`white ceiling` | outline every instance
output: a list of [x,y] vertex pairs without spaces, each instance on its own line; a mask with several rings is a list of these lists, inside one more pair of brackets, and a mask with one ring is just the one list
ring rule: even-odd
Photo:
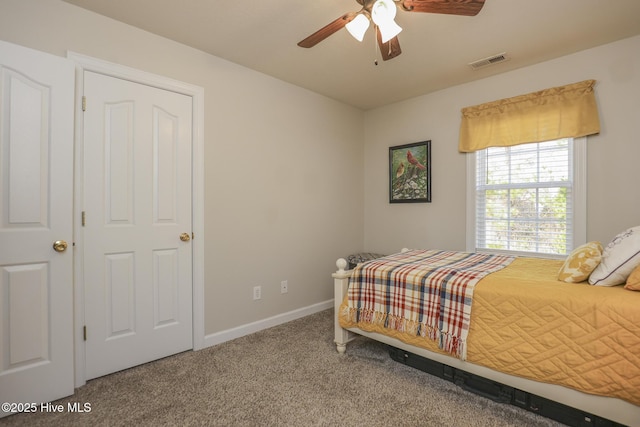
[[[296,43],[348,11],[359,11],[360,5],[354,0],[244,0],[64,0],[71,3],[179,42],[360,108],[369,109],[554,58],[635,35],[640,34],[640,0],[487,0],[479,15],[472,17],[405,12],[398,9],[396,20],[403,30],[399,37],[402,53],[399,57],[383,62],[376,48],[374,33],[370,27],[362,43],[356,42],[344,28],[311,49],[299,48]],[[474,71],[467,63],[504,52],[512,59]]]

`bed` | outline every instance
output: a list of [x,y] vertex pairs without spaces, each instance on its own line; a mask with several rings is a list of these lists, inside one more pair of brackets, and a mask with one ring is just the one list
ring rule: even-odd
[[[343,259],[337,260],[338,271],[333,274],[335,297],[335,342],[339,353],[345,353],[348,342],[359,334],[410,353],[584,412],[593,416],[630,426],[640,426],[640,292],[632,292],[620,286],[590,286],[587,282],[571,283],[558,281],[558,272],[564,261],[436,250],[404,250],[398,253],[360,264],[354,270],[346,270],[347,262]],[[437,279],[440,287],[433,297],[429,297],[428,284]],[[425,262],[443,269],[426,273],[420,270]],[[433,307],[433,301],[440,301],[440,308]],[[594,425],[585,415],[585,425]]]

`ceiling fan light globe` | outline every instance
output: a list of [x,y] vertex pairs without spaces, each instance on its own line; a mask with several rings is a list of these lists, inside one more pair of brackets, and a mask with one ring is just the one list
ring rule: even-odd
[[385,43],[391,39],[397,36],[403,29],[394,21],[390,20],[378,25],[382,42]]
[[377,0],[372,7],[371,12],[371,17],[374,23],[379,26],[383,25],[383,23],[394,20],[397,11],[397,7],[392,0]]
[[370,23],[368,18],[362,14],[358,14],[353,20],[345,25],[350,34],[358,41],[362,42],[364,35],[369,27]]

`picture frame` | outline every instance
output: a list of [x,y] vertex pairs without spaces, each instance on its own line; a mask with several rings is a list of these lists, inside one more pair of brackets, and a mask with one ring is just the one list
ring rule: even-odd
[[431,203],[431,140],[424,141],[408,144],[389,147],[389,203]]

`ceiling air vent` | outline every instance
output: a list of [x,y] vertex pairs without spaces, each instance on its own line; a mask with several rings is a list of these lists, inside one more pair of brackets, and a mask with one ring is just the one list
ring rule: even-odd
[[472,69],[476,70],[482,68],[502,62],[506,61],[510,59],[505,52],[495,55],[482,59],[474,61],[468,64]]

